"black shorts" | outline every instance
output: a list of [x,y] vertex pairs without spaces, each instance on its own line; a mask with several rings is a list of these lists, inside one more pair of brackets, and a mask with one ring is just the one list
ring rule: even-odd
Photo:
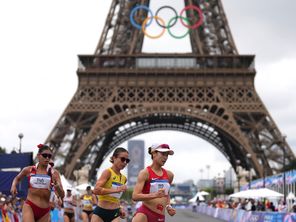
[[64,212],[64,216],[67,216],[70,220],[75,216],[74,213],[66,212]]
[[121,215],[120,214],[119,208],[111,210],[102,208],[98,206],[94,209],[93,214],[94,214],[98,216],[105,222],[110,222]]
[[85,212],[88,216],[93,213],[93,210],[89,211],[90,210],[83,210],[83,212]]

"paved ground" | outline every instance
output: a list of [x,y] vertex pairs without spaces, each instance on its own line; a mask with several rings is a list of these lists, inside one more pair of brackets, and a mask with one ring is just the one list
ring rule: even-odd
[[192,209],[177,209],[177,211],[176,215],[172,217],[168,216],[166,216],[166,222],[223,222],[223,220],[219,220],[215,218],[209,217],[209,216],[197,213],[194,213],[190,210]]
[[[209,217],[209,216],[197,213],[193,213],[191,209],[176,209],[177,211],[176,215],[172,217],[171,217],[168,215],[166,215],[166,222],[224,222],[226,221],[215,219],[217,218]],[[121,222],[125,222],[130,220],[121,220]]]

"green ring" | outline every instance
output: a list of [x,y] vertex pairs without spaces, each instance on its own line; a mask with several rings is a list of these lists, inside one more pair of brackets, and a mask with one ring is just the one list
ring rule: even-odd
[[179,19],[184,19],[187,23],[189,26],[189,22],[188,18],[187,18],[180,16],[177,16],[173,17],[173,18],[169,20],[167,27],[168,32],[173,38],[177,39],[181,39],[185,37],[189,34],[190,30],[189,28],[188,30],[184,35],[180,36],[175,36],[175,35],[171,33],[170,29],[170,25],[173,20],[176,19],[181,18]]

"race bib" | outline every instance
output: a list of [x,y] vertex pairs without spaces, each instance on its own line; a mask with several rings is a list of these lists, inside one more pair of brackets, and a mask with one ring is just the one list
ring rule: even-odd
[[68,201],[64,201],[63,205],[65,209],[66,208],[73,208],[73,207],[72,203]]
[[[121,193],[113,193],[108,195],[114,197],[116,197],[114,198],[120,199],[120,197],[121,197],[123,192],[119,192]],[[115,182],[112,182],[112,188],[116,189],[121,186],[123,185],[123,184]]]
[[165,193],[165,195],[169,195],[168,194],[170,188],[170,185],[168,181],[169,180],[164,180],[154,179],[154,180],[152,179],[150,183],[150,193],[154,193],[158,192],[159,189],[164,189]]
[[89,200],[82,200],[82,204],[84,207],[88,207],[92,208],[92,202]]
[[37,174],[36,175],[32,175],[30,179],[30,184],[32,188],[46,189],[50,189],[50,187],[51,177],[47,175],[43,175]]

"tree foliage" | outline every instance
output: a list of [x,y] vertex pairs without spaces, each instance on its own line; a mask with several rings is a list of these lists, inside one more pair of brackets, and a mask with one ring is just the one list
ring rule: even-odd
[[282,169],[282,172],[286,171],[290,171],[291,170],[296,169],[296,159],[293,160],[287,165]]
[[0,146],[0,153],[6,153],[6,148]]

